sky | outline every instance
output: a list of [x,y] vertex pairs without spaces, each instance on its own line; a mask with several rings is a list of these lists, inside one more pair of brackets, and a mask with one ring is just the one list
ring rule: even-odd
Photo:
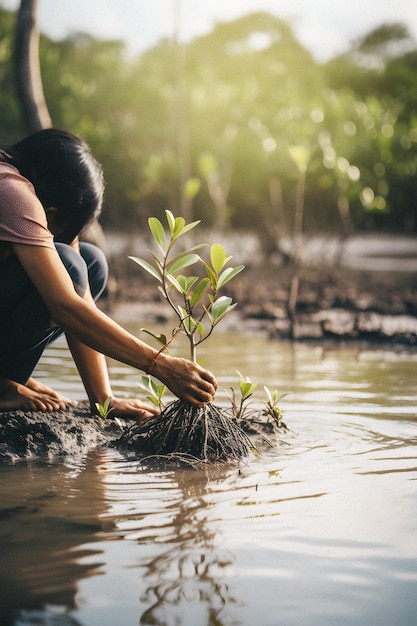
[[[38,0],[38,23],[41,31],[53,39],[61,40],[74,31],[88,32],[98,38],[124,40],[129,53],[136,54],[154,45],[160,38],[172,36],[174,8],[175,3],[180,6],[179,35],[185,41],[210,31],[216,22],[227,21],[255,11],[266,11],[290,23],[298,40],[311,52],[318,61],[324,61],[349,49],[352,42],[383,23],[403,22],[417,41],[417,12],[414,0],[114,0]],[[20,5],[19,0],[0,0],[0,7],[14,10]]]

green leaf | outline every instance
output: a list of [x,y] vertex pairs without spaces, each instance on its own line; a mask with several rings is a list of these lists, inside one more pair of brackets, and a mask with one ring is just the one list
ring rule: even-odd
[[206,272],[210,282],[211,287],[214,293],[217,289],[217,277],[216,275],[210,267],[209,265],[204,262],[203,262]]
[[164,290],[164,287],[162,285],[158,285],[158,291],[159,291],[163,298],[167,299],[167,296]]
[[167,274],[166,277],[167,281],[169,281],[174,288],[182,294],[183,293],[183,289],[181,284],[178,281],[176,277],[171,274]]
[[95,406],[99,415],[103,418],[107,418],[109,414],[112,410],[113,409],[108,407],[110,407],[110,403],[112,399],[111,397],[107,397],[102,405],[99,403],[95,403]]
[[[181,232],[181,234],[184,234],[194,228],[199,224],[201,220],[198,220],[184,226]],[[200,248],[201,247],[206,245],[208,244],[201,244]]]
[[139,384],[141,387],[147,391],[151,391],[152,393],[156,395],[157,391],[156,385],[150,376],[146,375],[142,375],[140,379],[141,382]]
[[140,328],[140,332],[141,331],[151,336],[158,341],[161,345],[166,346],[168,342],[167,343],[167,339],[166,335],[162,334],[158,335],[152,332],[145,328]]
[[184,319],[184,325],[190,333],[193,333],[196,328],[197,328],[197,324],[194,319],[190,316],[188,314],[187,318]]
[[175,218],[171,211],[169,210],[165,210],[165,212],[169,228],[169,229],[172,235],[173,234],[175,226]]
[[178,238],[181,234],[185,226],[185,221],[183,217],[176,217],[175,220],[174,226],[173,237],[174,239]]
[[179,270],[194,264],[201,260],[200,256],[196,254],[188,254],[178,259],[172,264],[167,267],[167,270],[171,275]]
[[200,280],[200,281],[196,286],[191,296],[190,303],[191,307],[194,307],[197,302],[201,299],[206,292],[210,284],[210,282],[209,278],[204,278]]
[[155,241],[158,245],[162,251],[165,251],[166,245],[166,241],[165,232],[162,223],[158,219],[154,217],[150,217],[148,220],[149,227],[153,236]]
[[225,318],[225,315],[230,313],[237,305],[237,303],[233,303],[235,304],[231,304],[225,312],[220,315],[215,319],[215,324],[219,323],[224,316]]
[[241,393],[243,399],[247,399],[253,393],[257,386],[257,383],[252,383],[252,382],[249,377],[243,377],[243,376],[237,369],[236,371],[240,378],[239,385]]
[[146,375],[141,377],[139,384],[140,387],[152,395],[146,397],[156,406],[159,407],[161,406],[161,401],[166,389],[166,385],[157,385],[154,381],[150,376]]
[[211,245],[210,252],[210,258],[212,266],[214,270],[218,274],[222,270],[224,266],[231,257],[226,257],[226,250],[221,244],[215,243]]
[[271,405],[273,404],[272,395],[270,389],[266,386],[264,386],[264,389],[267,396],[268,400]]
[[239,273],[243,270],[245,266],[244,265],[240,265],[235,268],[226,268],[221,274],[218,279],[217,286],[217,290],[218,290],[222,287]]
[[162,283],[162,278],[159,272],[151,265],[146,261],[138,257],[134,257],[130,256],[129,259],[130,259],[139,265],[154,277],[160,282]]
[[215,301],[212,305],[210,309],[210,313],[214,321],[215,321],[224,316],[230,309],[232,301],[232,298],[226,296],[222,296]]
[[189,295],[191,289],[198,279],[198,277],[187,277],[182,275],[178,275],[176,278],[181,287],[184,294],[185,295]]
[[247,382],[241,381],[240,384],[240,389],[243,399],[247,399],[254,391],[257,385],[256,383]]

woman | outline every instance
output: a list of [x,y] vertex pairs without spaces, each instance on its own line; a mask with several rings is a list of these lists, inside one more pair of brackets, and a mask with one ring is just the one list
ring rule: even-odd
[[168,386],[174,394],[194,404],[201,405],[211,400],[217,388],[216,380],[211,373],[189,361],[160,353],[124,330],[96,307],[95,301],[104,290],[107,277],[107,264],[101,251],[90,244],[78,241],[78,234],[101,213],[104,186],[101,167],[94,159],[86,143],[71,133],[56,129],[46,129],[34,133],[0,153],[0,411],[19,409],[49,411],[65,408],[69,402],[66,398],[34,380],[31,375],[45,348],[64,331],[92,408],[111,396],[112,416],[142,418],[157,413],[155,408],[136,399],[119,399],[113,396],[104,355],[152,374]]

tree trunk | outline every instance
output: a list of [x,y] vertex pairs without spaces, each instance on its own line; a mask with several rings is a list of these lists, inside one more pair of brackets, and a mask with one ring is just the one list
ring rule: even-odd
[[21,106],[24,124],[28,133],[52,126],[51,120],[44,96],[42,82],[39,57],[39,33],[37,27],[37,0],[21,0],[17,18],[15,37],[14,58],[17,93]]

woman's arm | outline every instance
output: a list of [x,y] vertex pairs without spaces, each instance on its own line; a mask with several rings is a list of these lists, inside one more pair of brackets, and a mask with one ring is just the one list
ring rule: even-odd
[[[158,409],[154,406],[145,403],[135,398],[115,398],[113,394],[109,377],[106,359],[104,355],[90,348],[76,339],[71,334],[66,335],[68,345],[90,401],[90,406],[94,413],[96,403],[103,404],[107,398],[111,398],[110,406],[113,417],[121,417],[146,418],[159,413]],[[94,304],[93,299],[89,291],[84,297]]]
[[135,398],[115,398],[113,394],[108,374],[107,364],[104,355],[93,350],[70,335],[67,335],[67,342],[82,380],[87,393],[92,411],[95,412],[95,407],[96,403],[104,404],[106,398],[111,398],[110,407],[112,416],[116,417],[147,418],[159,413],[158,409],[154,406],[143,402]]
[[215,393],[217,384],[212,374],[192,362],[162,354],[155,360],[158,352],[125,330],[97,308],[94,303],[77,295],[72,282],[56,251],[45,247],[14,244],[14,250],[22,265],[39,292],[49,311],[54,322],[63,328],[65,332],[95,351],[101,353],[139,369],[147,371],[152,367],[152,373],[171,389],[175,395],[195,404],[203,404],[211,400]]

